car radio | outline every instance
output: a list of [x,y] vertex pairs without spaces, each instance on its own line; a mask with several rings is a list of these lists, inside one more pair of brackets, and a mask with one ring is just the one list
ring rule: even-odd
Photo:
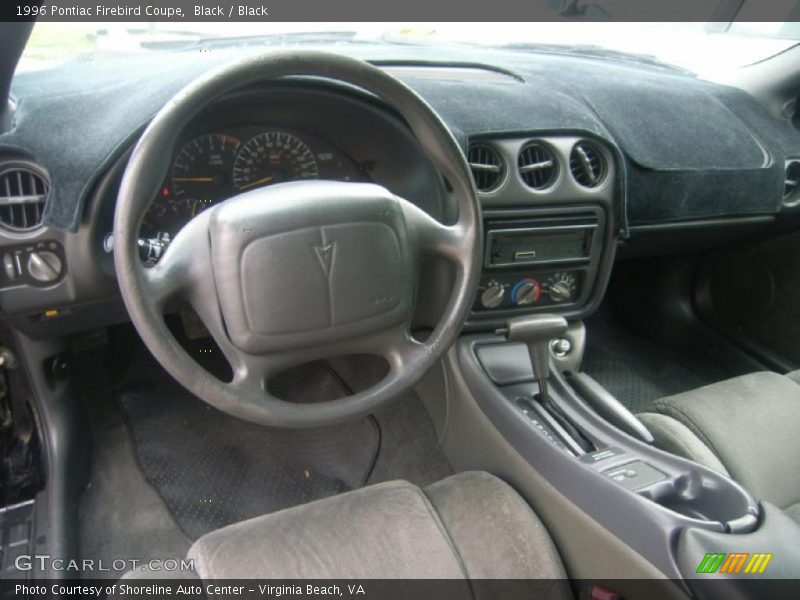
[[486,233],[485,267],[489,268],[564,262],[589,261],[593,236],[598,226],[597,219],[592,219],[587,222],[569,222],[562,224],[534,223],[528,226],[524,223],[514,223],[514,227],[506,228],[500,223],[489,223],[490,228]]

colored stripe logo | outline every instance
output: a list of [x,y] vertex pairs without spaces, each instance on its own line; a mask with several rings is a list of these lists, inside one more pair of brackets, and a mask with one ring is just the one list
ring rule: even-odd
[[711,574],[715,573],[726,574],[763,574],[774,554],[770,553],[707,553],[701,561],[695,573],[702,574]]

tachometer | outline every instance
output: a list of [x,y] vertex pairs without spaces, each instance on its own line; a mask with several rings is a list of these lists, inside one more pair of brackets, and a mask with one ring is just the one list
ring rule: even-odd
[[236,157],[233,169],[233,182],[240,192],[271,184],[304,179],[315,179],[320,176],[316,158],[306,144],[293,134],[276,131],[269,131],[257,135],[242,146]]
[[237,138],[224,134],[213,133],[192,139],[181,148],[175,160],[168,180],[146,213],[143,220],[142,233],[145,238],[171,238],[192,218],[204,209],[213,204],[236,194],[236,189],[231,180],[231,173],[240,142]]
[[171,175],[172,184],[175,196],[187,196],[203,201],[210,199],[216,200],[233,194],[230,175],[241,140],[225,134],[209,134],[192,140],[182,148],[175,160]]

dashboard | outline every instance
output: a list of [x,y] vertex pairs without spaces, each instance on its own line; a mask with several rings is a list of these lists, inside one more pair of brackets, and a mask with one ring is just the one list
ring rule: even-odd
[[[796,205],[794,192],[782,192],[785,176],[800,154],[799,134],[768,118],[754,100],[733,90],[663,70],[567,57],[460,51],[458,64],[494,66],[453,68],[425,53],[400,57],[405,69],[395,68],[378,52],[373,61],[402,79],[435,108],[467,155],[481,199],[486,240],[484,270],[468,326],[487,330],[514,314],[551,309],[576,319],[590,313],[601,298],[616,253],[661,253],[670,244],[684,250],[686,228],[724,225],[734,239]],[[15,79],[15,94],[23,99],[14,130],[0,136],[0,161],[13,177],[0,168],[0,177],[36,182],[16,194],[26,203],[18,212],[0,206],[0,314],[34,338],[79,331],[128,318],[117,292],[113,261],[113,214],[122,173],[142,128],[182,85],[211,67],[179,54],[156,55],[146,62],[81,65],[52,74],[34,73]],[[250,86],[216,100],[190,120],[163,165],[163,179],[141,222],[139,246],[144,263],[154,264],[184,225],[200,212],[232,196],[291,181],[310,179],[373,182],[412,202],[441,222],[453,222],[456,215],[447,182],[432,166],[400,117],[372,96],[326,79],[292,79]],[[425,314],[421,327],[436,322],[436,296],[447,290],[450,275],[431,263],[421,274],[417,303]],[[107,85],[105,95],[85,85],[86,69],[96,69]],[[52,122],[60,123],[61,136],[52,136]],[[221,63],[235,55],[210,56]],[[707,132],[731,131],[725,139]],[[682,118],[668,118],[680,109]],[[773,159],[764,165],[764,151]]]
[[341,150],[328,142],[308,133],[264,125],[250,125],[201,134],[180,142],[167,176],[144,216],[140,230],[140,244],[143,259],[150,263],[156,262],[163,250],[187,222],[207,208],[236,195],[263,187],[292,181],[315,179],[342,181],[370,181],[362,166]]

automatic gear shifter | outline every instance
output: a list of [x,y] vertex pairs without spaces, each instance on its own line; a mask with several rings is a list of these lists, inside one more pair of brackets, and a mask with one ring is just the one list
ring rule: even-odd
[[567,322],[562,316],[542,314],[518,317],[507,320],[505,328],[497,330],[497,334],[505,336],[509,341],[525,343],[527,347],[534,375],[537,381],[539,389],[538,399],[541,406],[551,417],[557,421],[569,436],[574,444],[583,451],[588,452],[594,449],[591,443],[549,397],[548,382],[550,374],[550,354],[549,345],[552,340],[565,334],[568,328]]
[[567,322],[562,316],[543,314],[541,315],[525,316],[509,319],[506,323],[506,327],[497,331],[499,335],[504,335],[509,341],[525,343],[528,349],[534,375],[538,383],[540,400],[545,407],[549,402],[548,389],[547,384],[550,373],[550,362],[549,345],[552,340],[563,335],[567,330],[568,326]]

